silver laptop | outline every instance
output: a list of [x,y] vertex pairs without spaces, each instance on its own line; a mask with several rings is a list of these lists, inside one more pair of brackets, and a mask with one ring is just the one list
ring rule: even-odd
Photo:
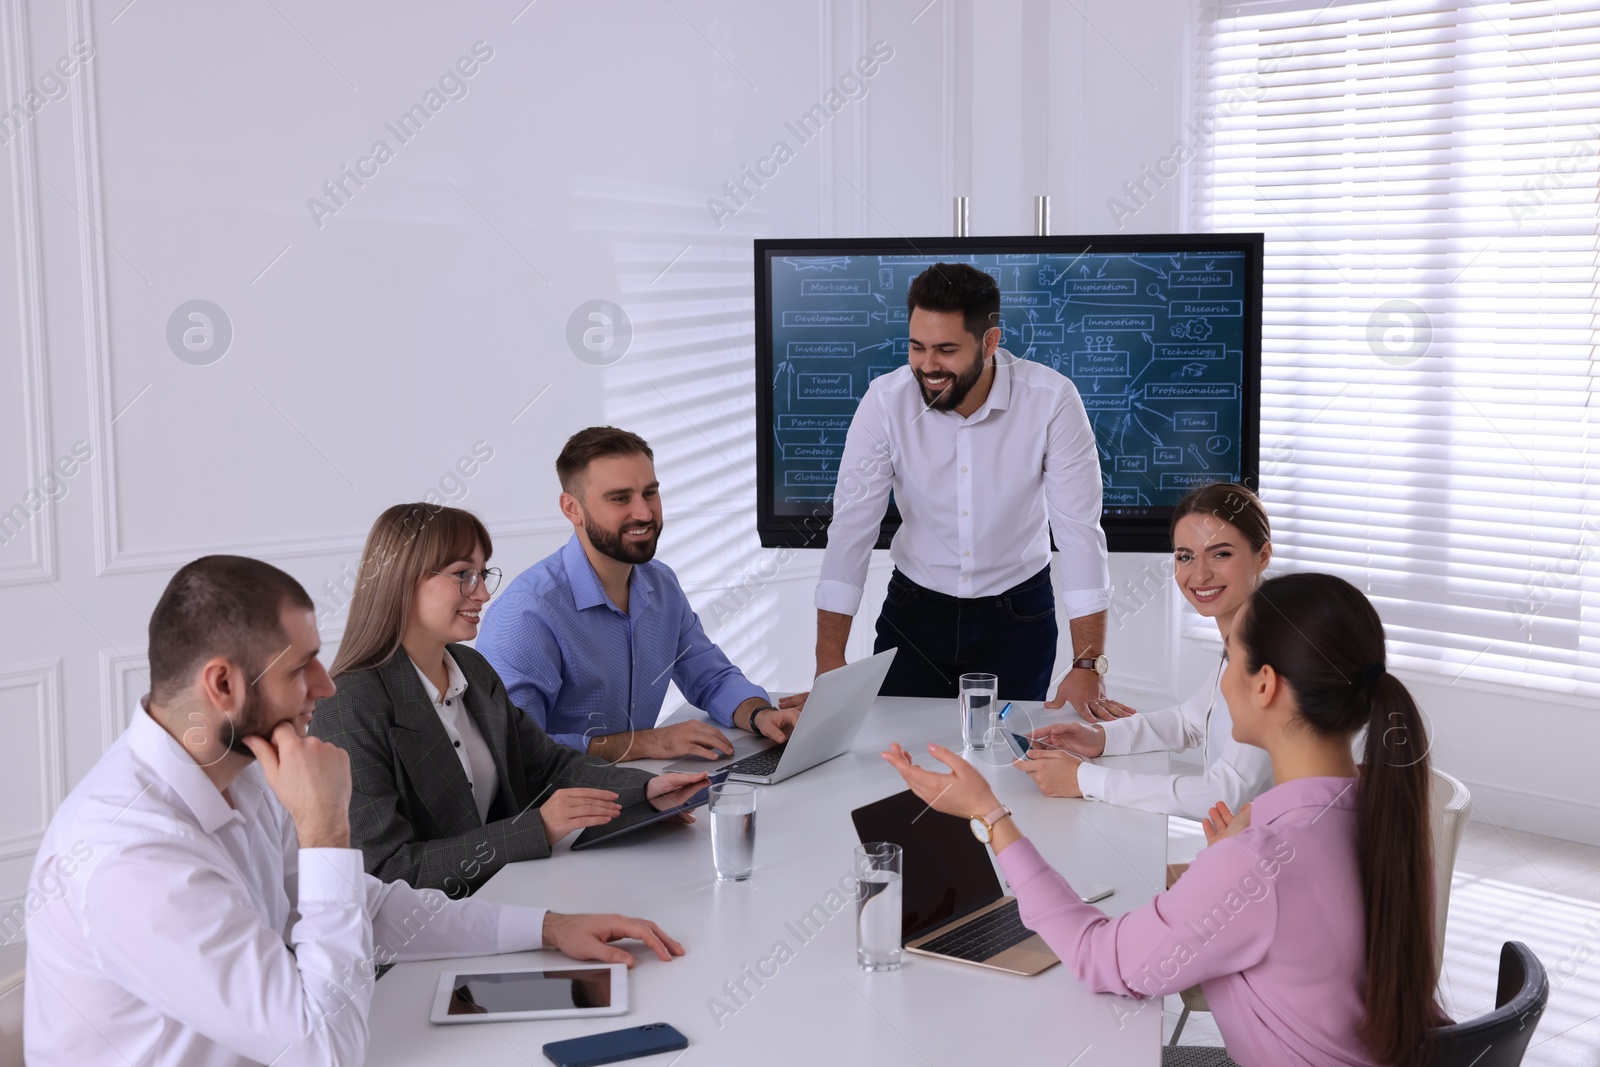
[[897,650],[891,649],[818,676],[789,740],[781,745],[746,733],[734,740],[735,752],[731,758],[715,761],[691,758],[666,766],[665,771],[728,771],[730,779],[765,784],[774,784],[844,753],[852,745],[882,685]]

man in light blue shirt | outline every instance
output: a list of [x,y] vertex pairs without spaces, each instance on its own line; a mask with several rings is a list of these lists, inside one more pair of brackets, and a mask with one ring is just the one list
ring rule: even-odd
[[671,568],[653,559],[664,520],[651,449],[641,437],[612,427],[591,427],[569,438],[555,464],[563,488],[559,505],[576,530],[564,547],[519,575],[493,603],[475,646],[502,677],[512,700],[558,742],[613,762],[694,755],[712,758],[733,754],[733,745],[720,730],[700,720],[655,727],[669,682],[676,683],[688,701],[720,724],[787,741],[806,696],[785,697],[776,707],[764,690],[747,680],[706,634]]

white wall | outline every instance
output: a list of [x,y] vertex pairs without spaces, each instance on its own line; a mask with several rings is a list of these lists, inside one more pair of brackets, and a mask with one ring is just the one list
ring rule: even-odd
[[[363,532],[384,505],[438,491],[483,514],[496,538],[496,563],[513,573],[558,547],[569,529],[556,511],[552,457],[571,431],[604,420],[638,430],[655,445],[669,520],[663,546],[716,637],[753,676],[775,688],[804,686],[810,670],[817,552],[775,569],[754,536],[752,237],[947,234],[953,194],[971,195],[973,234],[1029,233],[1032,195],[1051,194],[1056,232],[1109,230],[1105,199],[1173,145],[1183,111],[1191,3],[1186,0],[933,0],[743,4],[727,0],[609,3],[319,4],[298,0],[262,5],[0,0],[5,99],[42,105],[8,132],[0,264],[0,509],[22,502],[28,521],[0,552],[0,902],[20,897],[33,848],[53,808],[118,733],[144,683],[144,624],[174,567],[208,550],[254,553],[290,569],[318,599],[331,658]],[[1184,692],[1174,600],[1153,556],[1114,559],[1125,622],[1110,639],[1120,693],[1150,704]],[[1475,713],[1437,717],[1442,749],[1485,783],[1560,796],[1522,821],[1550,827],[1595,798],[1592,782],[1504,762],[1502,742],[1453,732]],[[626,357],[605,368],[577,358],[566,337],[569,314],[593,298],[620,303],[635,331]],[[219,305],[233,330],[227,354],[203,367],[178,359],[165,336],[173,311],[197,298]],[[819,101],[880,40],[894,52],[819,138],[802,145],[784,127]],[[387,128],[479,42],[493,53],[405,144]],[[786,138],[795,156],[720,225],[706,202]],[[322,189],[382,140],[394,154],[339,207]],[[1182,196],[1174,185],[1129,223],[1130,231],[1180,229]],[[734,611],[725,595],[755,574],[758,597]],[[48,485],[41,474],[75,450],[90,457]],[[459,481],[450,472],[476,448],[493,456]],[[33,513],[27,494],[42,487],[60,497]],[[1564,725],[1594,732],[1592,720],[1567,710]],[[866,618],[887,577],[879,560]],[[852,652],[870,645],[870,625],[859,626]]]

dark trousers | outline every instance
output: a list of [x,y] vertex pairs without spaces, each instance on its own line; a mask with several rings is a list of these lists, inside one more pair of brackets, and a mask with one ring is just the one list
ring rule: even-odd
[[994,597],[958,598],[930,591],[910,581],[897,569],[893,572],[876,627],[875,653],[896,647],[898,651],[880,693],[886,696],[956,697],[961,673],[997,674],[1001,699],[1047,700],[1058,635],[1053,594],[1048,566],[1033,577]]

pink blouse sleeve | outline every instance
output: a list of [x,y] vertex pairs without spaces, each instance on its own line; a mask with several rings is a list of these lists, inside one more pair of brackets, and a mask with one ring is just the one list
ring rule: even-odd
[[1276,881],[1283,866],[1293,860],[1294,850],[1286,840],[1269,841],[1260,831],[1253,829],[1202,851],[1176,885],[1142,907],[1114,919],[1078,899],[1066,879],[1048,865],[1026,837],[1003,850],[997,858],[1019,902],[1021,917],[1093,991],[1140,997],[1160,996],[1194,986],[1209,978],[1243,971],[1262,960],[1277,931]]

